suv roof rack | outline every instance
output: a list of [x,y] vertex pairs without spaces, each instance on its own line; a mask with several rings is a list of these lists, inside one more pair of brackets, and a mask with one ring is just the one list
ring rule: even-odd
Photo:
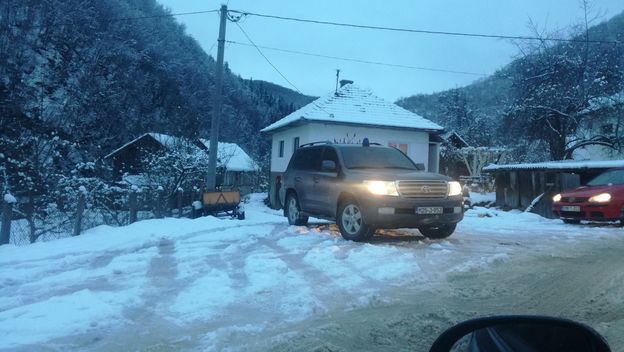
[[[327,144],[327,145],[338,144],[333,142],[328,140],[329,141],[321,141],[311,142],[300,145],[299,146],[298,148],[307,147],[318,145],[322,145]],[[375,142],[370,142],[369,145],[383,146],[382,144]],[[360,145],[360,146],[363,144],[359,143],[347,143],[345,144]]]
[[299,146],[299,148],[323,144],[334,144],[330,141],[315,141],[317,142],[312,142],[303,144]]

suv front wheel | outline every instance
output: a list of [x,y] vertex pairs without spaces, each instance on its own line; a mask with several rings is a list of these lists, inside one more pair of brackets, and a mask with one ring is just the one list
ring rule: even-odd
[[301,215],[301,208],[297,197],[295,193],[291,192],[286,196],[284,211],[290,225],[303,226],[307,225],[308,221],[308,216]]
[[375,229],[365,223],[359,204],[353,198],[349,198],[342,202],[338,210],[337,219],[337,224],[343,237],[348,240],[359,241],[365,240],[373,236],[375,232]]

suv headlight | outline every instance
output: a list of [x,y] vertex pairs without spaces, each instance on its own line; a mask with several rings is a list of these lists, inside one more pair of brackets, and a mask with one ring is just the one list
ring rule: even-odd
[[612,196],[608,193],[602,193],[595,196],[593,196],[589,198],[589,202],[601,203],[605,203],[610,201],[611,197]]
[[395,181],[363,181],[369,191],[370,192],[375,195],[399,196]]
[[459,182],[455,181],[451,181],[449,182],[448,183],[448,196],[454,196],[461,195],[462,193],[462,188]]
[[552,198],[553,200],[553,202],[557,202],[561,201],[562,197],[561,194],[557,194]]

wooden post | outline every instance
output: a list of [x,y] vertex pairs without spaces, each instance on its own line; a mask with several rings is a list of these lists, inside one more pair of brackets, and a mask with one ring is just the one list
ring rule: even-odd
[[3,201],[2,214],[2,219],[1,217],[2,222],[0,230],[0,245],[7,244],[10,242],[11,224],[12,211],[13,203],[5,201]]
[[208,172],[207,171],[206,186],[208,191],[214,191],[216,184],[216,165],[218,150],[219,128],[219,123],[222,107],[222,89],[225,37],[227,18],[227,4],[223,4],[220,10],[220,25],[219,29],[217,59],[215,70],[215,89],[213,95],[213,115],[211,121],[210,142],[209,149]]
[[182,203],[183,197],[183,193],[182,189],[178,189],[176,193],[177,206],[178,212],[177,217],[180,218],[182,217],[182,207],[183,209]]
[[78,201],[76,210],[74,230],[73,232],[73,236],[77,236],[80,235],[82,222],[82,219],[85,208],[86,200],[85,192],[83,187],[82,186],[78,193]]
[[156,218],[160,219],[164,217],[164,189],[161,187],[159,187],[154,198],[154,207],[153,207],[155,215]]
[[137,198],[138,196],[136,191],[134,190],[133,189],[129,195],[128,201],[129,213],[129,223],[131,224],[137,221],[138,205]]
[[29,242],[31,243],[35,243],[38,237],[36,233],[36,229],[34,219],[34,201],[32,195],[29,195],[28,200],[29,200],[24,206],[24,210],[26,217],[26,219],[29,225]]

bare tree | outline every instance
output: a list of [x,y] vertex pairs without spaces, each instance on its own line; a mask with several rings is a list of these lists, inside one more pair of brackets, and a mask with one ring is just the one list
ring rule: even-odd
[[[575,134],[584,119],[589,117],[583,113],[593,99],[616,90],[622,78],[622,73],[618,68],[618,49],[615,45],[591,42],[589,24],[595,19],[590,19],[588,2],[583,0],[584,22],[572,31],[571,37],[577,41],[558,43],[552,46],[550,41],[542,40],[536,44],[521,48],[524,57],[514,63],[512,80],[514,103],[507,113],[506,118],[510,133],[531,140],[540,140],[547,143],[551,160],[559,160],[570,158],[575,149],[588,145],[600,145],[614,147],[614,141],[607,136],[594,136],[583,138]],[[544,34],[534,27],[535,35],[539,36]]]

